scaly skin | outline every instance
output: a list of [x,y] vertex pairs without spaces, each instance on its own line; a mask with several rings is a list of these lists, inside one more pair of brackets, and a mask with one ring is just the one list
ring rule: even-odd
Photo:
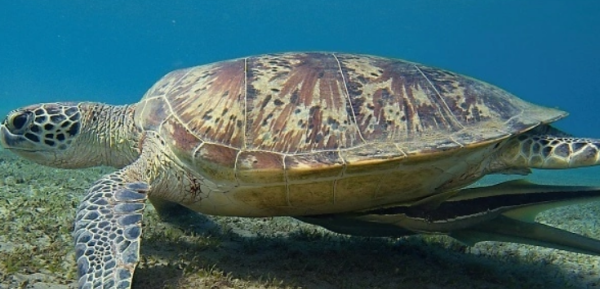
[[128,183],[125,177],[125,170],[105,176],[92,185],[83,201],[78,208],[74,236],[79,278],[79,288],[130,288],[134,270],[139,259],[140,238],[142,229],[142,216],[149,186],[144,182]]
[[164,154],[160,154],[160,141],[154,132],[147,132],[142,139],[142,154],[136,161],[116,172],[104,176],[92,185],[83,201],[78,208],[74,232],[77,263],[80,277],[79,282],[79,288],[130,288],[134,270],[138,262],[142,227],[142,219],[145,202],[154,190],[161,187],[160,180],[162,180],[160,163],[165,161]]

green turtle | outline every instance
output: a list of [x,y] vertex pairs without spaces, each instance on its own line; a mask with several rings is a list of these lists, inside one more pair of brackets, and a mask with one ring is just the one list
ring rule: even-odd
[[[402,60],[363,55],[313,52],[259,55],[173,71],[155,83],[137,104],[118,106],[87,102],[38,104],[11,111],[0,127],[0,142],[3,147],[23,157],[44,165],[63,168],[77,168],[104,165],[119,168],[91,185],[77,211],[74,236],[80,288],[130,288],[134,269],[139,259],[142,215],[148,199],[162,217],[188,210],[217,215],[257,217],[264,216],[291,216],[344,233],[395,236],[416,233],[445,233],[464,240],[503,240],[537,244],[600,255],[600,242],[583,237],[564,244],[548,237],[549,233],[571,239],[564,231],[515,232],[523,221],[517,218],[555,203],[599,197],[597,189],[559,188],[558,192],[534,185],[505,184],[501,187],[468,191],[464,187],[491,173],[529,173],[531,168],[568,168],[595,165],[600,162],[600,140],[575,138],[548,124],[566,116],[565,112],[528,103],[492,85],[448,71]],[[505,231],[489,229],[501,223]]]

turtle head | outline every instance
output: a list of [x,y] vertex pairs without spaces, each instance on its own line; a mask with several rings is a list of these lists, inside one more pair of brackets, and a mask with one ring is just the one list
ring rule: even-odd
[[0,125],[0,144],[5,148],[23,157],[44,165],[56,167],[73,167],[75,155],[74,143],[81,132],[81,113],[77,103],[49,103],[29,106],[11,111]]

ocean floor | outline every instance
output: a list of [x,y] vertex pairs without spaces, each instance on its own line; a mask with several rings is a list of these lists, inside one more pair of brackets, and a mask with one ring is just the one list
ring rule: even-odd
[[[287,218],[262,218],[256,219],[203,216],[199,214],[186,217],[174,224],[159,221],[151,204],[145,213],[141,260],[134,277],[134,288],[413,288],[417,289],[468,288],[600,288],[600,257],[591,256],[537,247],[485,241],[473,247],[467,247],[444,236],[416,236],[398,239],[386,238],[362,238],[343,236]],[[73,243],[71,235],[76,208],[89,184],[111,169],[63,170],[41,167],[0,150],[0,288],[72,288],[76,277]],[[541,214],[538,221],[600,239],[600,202],[557,209]],[[586,185],[600,185],[599,169],[580,169],[565,171],[535,171],[529,179],[536,182]],[[497,182],[505,178],[493,177],[481,182]]]

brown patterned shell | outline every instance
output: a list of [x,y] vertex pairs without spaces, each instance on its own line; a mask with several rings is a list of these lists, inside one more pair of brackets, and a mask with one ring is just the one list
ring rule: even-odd
[[564,116],[564,112],[528,103],[492,85],[451,72],[401,60],[362,55],[335,53],[286,53],[256,56],[209,64],[171,72],[155,84],[147,93],[138,106],[136,119],[144,129],[160,131],[181,162],[215,181],[239,184],[259,184],[310,182],[319,179],[338,179],[353,172],[381,171],[397,166],[403,159],[442,159],[446,155],[460,155],[463,147],[471,149],[503,139]]

